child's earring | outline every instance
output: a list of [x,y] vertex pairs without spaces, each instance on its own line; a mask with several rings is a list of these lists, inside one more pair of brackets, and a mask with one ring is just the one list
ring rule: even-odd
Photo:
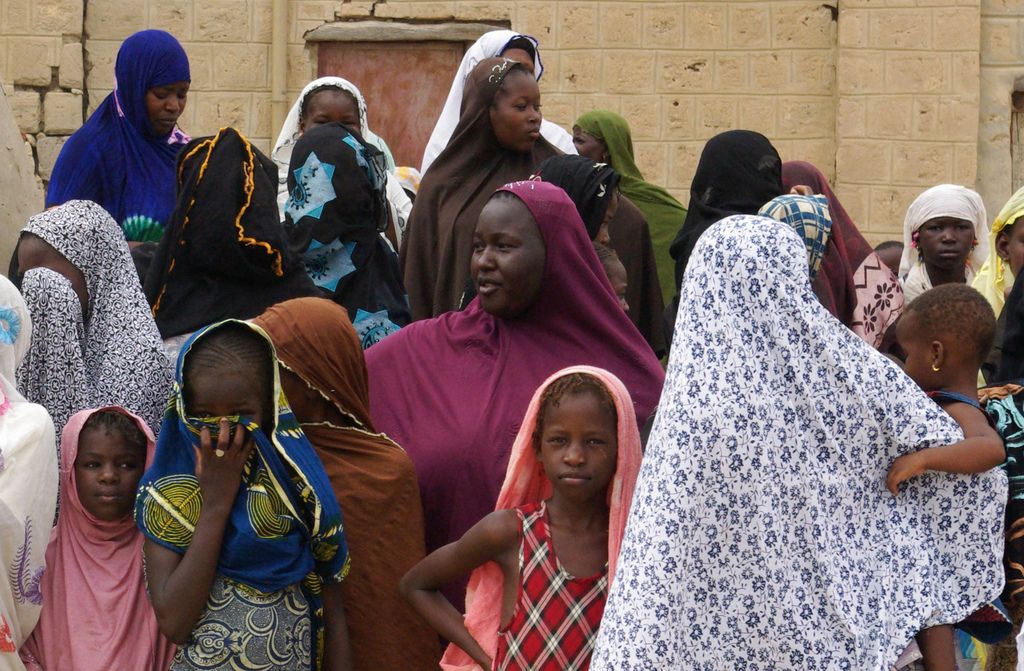
[[972,244],[972,249],[976,248],[978,246],[979,242],[979,240],[975,237]]
[[933,372],[940,372],[941,368],[936,362],[933,362],[931,368]]

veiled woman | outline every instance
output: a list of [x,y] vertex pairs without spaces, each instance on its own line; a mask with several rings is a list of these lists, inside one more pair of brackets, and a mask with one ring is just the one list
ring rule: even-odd
[[429,318],[458,308],[468,280],[473,231],[480,213],[492,193],[503,184],[529,177],[543,160],[559,152],[541,136],[540,92],[535,79],[522,64],[505,58],[489,58],[480,62],[469,75],[463,99],[462,112],[451,140],[423,177],[401,253],[404,273],[413,319]]

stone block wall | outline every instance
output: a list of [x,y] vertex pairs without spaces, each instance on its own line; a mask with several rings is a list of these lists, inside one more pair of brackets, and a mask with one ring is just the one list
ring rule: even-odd
[[979,190],[984,199],[992,221],[1013,190],[1011,175],[1010,129],[1013,91],[1024,91],[1024,3],[1019,0],[981,0],[981,88],[978,157],[978,178]]
[[85,80],[83,53],[83,0],[1,0],[0,5],[0,81],[15,122],[22,132],[29,153],[37,165],[37,174],[45,179],[65,138],[82,124]]
[[[596,107],[620,111],[632,124],[638,162],[648,179],[668,187],[683,202],[704,141],[721,130],[744,127],[768,134],[785,159],[801,158],[815,163],[836,181],[837,191],[868,237],[876,241],[900,235],[904,208],[919,191],[941,180],[973,185],[978,176],[991,209],[1009,193],[1006,85],[1024,62],[1021,0],[526,0],[288,0],[288,87],[290,100],[315,74],[316,48],[303,35],[327,22],[365,18],[415,22],[456,20],[508,25],[540,39],[546,70],[541,86],[546,117],[569,128],[577,115]],[[193,66],[193,87],[181,126],[194,135],[212,133],[225,124],[235,125],[267,150],[279,131],[270,127],[270,81],[271,0],[2,0],[0,7],[0,82],[6,86],[14,115],[32,147],[43,179],[65,138],[113,87],[113,62],[121,40],[135,30],[151,26],[168,29],[183,41]]]
[[978,0],[847,0],[841,3],[837,84],[837,189],[848,211],[870,238],[900,238],[905,211],[910,202],[927,187],[946,181],[974,187],[976,175],[979,86],[980,11]]

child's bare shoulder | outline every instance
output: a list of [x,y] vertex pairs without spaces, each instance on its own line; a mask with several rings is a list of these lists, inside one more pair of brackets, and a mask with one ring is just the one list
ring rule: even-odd
[[520,530],[520,522],[518,514],[514,509],[504,509],[492,512],[479,521],[467,535],[472,538],[475,543],[483,544],[496,550],[507,548],[518,542]]
[[967,438],[973,435],[989,435],[998,436],[997,432],[992,427],[988,417],[984,410],[970,403],[959,401],[951,401],[942,405],[943,410],[953,418],[963,429]]

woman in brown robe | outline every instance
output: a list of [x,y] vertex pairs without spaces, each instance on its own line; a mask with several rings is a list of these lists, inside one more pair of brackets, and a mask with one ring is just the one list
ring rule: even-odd
[[374,428],[368,411],[369,397],[367,374],[362,347],[344,308],[326,299],[303,298],[277,304],[252,321],[267,332],[276,349],[280,365],[281,386],[298,421],[320,457],[342,509],[346,538],[352,560],[350,573],[343,585],[345,607],[355,670],[406,669],[413,671],[436,669],[441,652],[436,634],[402,599],[397,588],[400,578],[425,555],[423,516],[414,466],[402,447]]
[[558,154],[558,150],[540,136],[540,95],[536,80],[520,63],[503,58],[488,58],[478,64],[468,78],[462,102],[462,113],[451,140],[424,175],[410,219],[401,254],[405,284],[414,321],[457,309],[467,284],[473,234],[481,210],[495,190],[507,183],[528,178],[545,158]]

